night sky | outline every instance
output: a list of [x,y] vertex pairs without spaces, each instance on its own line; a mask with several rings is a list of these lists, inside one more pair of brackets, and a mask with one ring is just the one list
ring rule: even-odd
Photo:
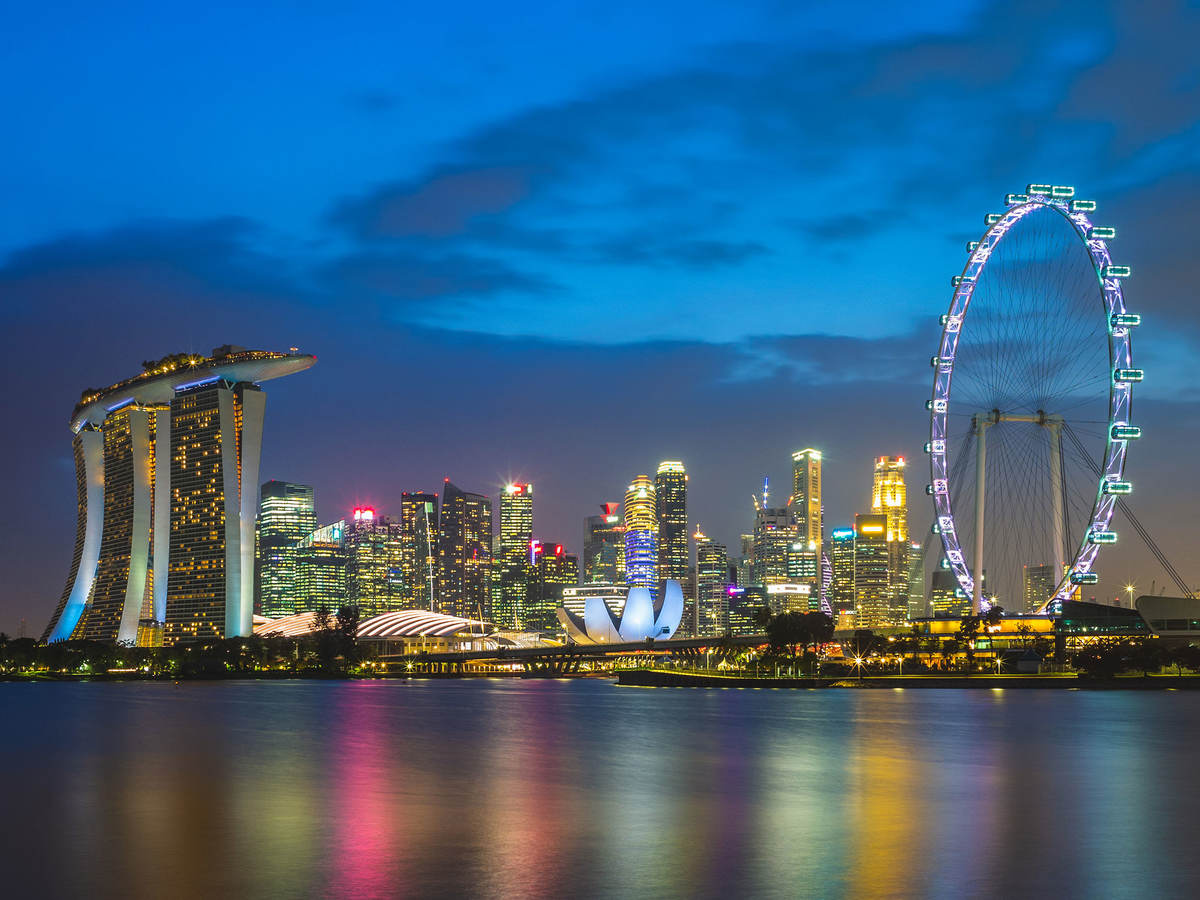
[[[0,292],[4,372],[2,466],[6,535],[0,551],[0,630],[39,634],[62,592],[74,541],[75,491],[68,416],[82,389],[136,374],[142,360],[229,343],[316,353],[314,369],[269,384],[262,476],[315,484],[320,519],[335,520],[360,501],[397,513],[401,490],[439,489],[445,475],[465,489],[492,493],[511,476],[536,483],[535,533],[580,551],[583,518],[663,458],[688,464],[690,520],[728,543],[751,525],[751,496],[766,474],[786,497],[791,450],[812,445],[825,451],[827,529],[868,508],[873,455],[913,456],[910,511],[915,535],[928,523],[924,401],[950,283],[987,213],[1030,181],[1075,185],[1100,204],[1097,222],[1117,227],[1116,260],[1134,266],[1126,302],[1144,316],[1135,355],[1148,374],[1134,408],[1146,435],[1129,456],[1135,508],[1185,577],[1198,583],[1195,362],[1200,326],[1196,237],[1200,223],[1200,12],[1193,3],[870,3],[517,3],[237,4],[17,4],[6,13],[0,99]],[[1102,593],[1166,578],[1140,545],[1129,539],[1101,556]]]

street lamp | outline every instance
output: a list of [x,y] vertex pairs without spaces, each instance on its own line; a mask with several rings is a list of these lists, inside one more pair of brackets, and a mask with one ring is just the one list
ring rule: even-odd
[[1133,583],[1128,583],[1124,586],[1129,598],[1129,608],[1133,610],[1133,597],[1136,587]]

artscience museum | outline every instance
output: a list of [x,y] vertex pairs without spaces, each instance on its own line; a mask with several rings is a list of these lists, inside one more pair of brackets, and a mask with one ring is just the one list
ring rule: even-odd
[[667,580],[660,600],[655,604],[647,587],[631,587],[620,615],[614,615],[602,596],[586,597],[583,618],[562,606],[557,611],[557,616],[570,639],[580,644],[625,643],[644,641],[648,638],[663,640],[671,638],[679,627],[684,607],[681,585],[677,580]]

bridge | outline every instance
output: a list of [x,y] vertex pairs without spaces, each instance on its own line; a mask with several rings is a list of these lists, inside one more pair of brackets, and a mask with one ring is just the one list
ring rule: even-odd
[[372,658],[375,662],[382,663],[389,669],[428,674],[460,674],[465,672],[510,671],[517,665],[526,674],[563,675],[578,673],[582,662],[611,661],[618,657],[639,654],[671,655],[694,662],[712,653],[726,656],[744,648],[761,646],[767,643],[766,635],[750,635],[638,641],[623,643],[580,644],[572,643],[556,646],[409,654],[381,654]]

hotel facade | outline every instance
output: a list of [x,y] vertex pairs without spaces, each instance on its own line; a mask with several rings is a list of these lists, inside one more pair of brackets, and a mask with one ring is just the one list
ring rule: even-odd
[[225,345],[206,357],[178,354],[144,364],[144,372],[107,388],[86,390],[71,417],[76,475],[78,515],[75,548],[66,585],[43,636],[45,640],[88,639],[148,646],[251,634],[254,597],[255,522],[258,511],[258,478],[265,400],[260,382],[310,368],[316,358],[310,355],[256,351]]

